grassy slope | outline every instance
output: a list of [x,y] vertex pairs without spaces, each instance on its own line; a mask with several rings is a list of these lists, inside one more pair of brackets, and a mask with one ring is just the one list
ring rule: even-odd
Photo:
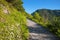
[[10,12],[6,14],[2,11],[5,9],[1,6],[0,7],[0,39],[3,40],[26,40],[28,35],[28,29],[26,27],[26,19],[24,15],[23,15],[14,8],[13,6],[9,5],[10,4],[5,1],[6,0],[1,0],[3,1],[0,1],[0,4],[4,5],[7,9],[7,10]]

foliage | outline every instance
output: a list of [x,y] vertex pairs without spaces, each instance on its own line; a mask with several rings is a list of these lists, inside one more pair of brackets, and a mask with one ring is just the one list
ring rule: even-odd
[[60,10],[52,10],[44,9],[40,9],[42,10],[37,10],[34,12],[32,14],[34,20],[32,20],[39,24],[45,27],[46,28],[47,28],[53,33],[59,37],[60,37],[60,13],[59,15],[60,11]]
[[40,20],[40,17],[38,13],[36,11],[33,17],[38,20]]
[[55,34],[60,37],[60,17],[55,17],[54,21],[49,24],[47,24],[47,28],[49,28],[49,30]]
[[[27,40],[28,37],[28,30],[26,26],[26,17],[24,15],[23,16],[21,12],[19,12],[15,9],[16,8],[8,3],[8,2],[5,1],[5,0],[0,0],[0,40]],[[7,9],[8,12],[6,13],[3,12],[3,10],[5,10],[5,8]],[[2,7],[1,5],[3,5]],[[4,7],[6,7],[4,8]]]
[[6,1],[16,8],[18,11],[23,12],[24,12],[24,9],[22,5],[23,4],[22,0],[6,0]]

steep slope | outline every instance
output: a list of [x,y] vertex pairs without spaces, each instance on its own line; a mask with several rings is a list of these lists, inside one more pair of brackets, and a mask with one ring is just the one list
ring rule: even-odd
[[[28,30],[26,26],[26,19],[24,15],[23,16],[21,10],[20,12],[16,9],[18,8],[14,8],[16,7],[11,4],[13,3],[8,3],[11,1],[14,2],[15,3],[14,1],[16,1],[17,0],[15,0],[13,1],[13,0],[11,0],[9,2],[7,0],[0,0],[0,40],[27,40],[28,34]],[[20,5],[22,5],[21,3]],[[23,10],[23,12],[24,12],[24,11]],[[23,24],[23,22],[24,22],[24,23]]]

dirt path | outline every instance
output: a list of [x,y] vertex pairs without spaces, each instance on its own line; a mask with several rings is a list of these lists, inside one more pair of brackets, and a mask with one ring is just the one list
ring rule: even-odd
[[46,29],[41,26],[30,20],[27,20],[27,25],[29,29],[30,35],[30,36],[29,40],[58,40],[58,38],[54,35],[51,33]]

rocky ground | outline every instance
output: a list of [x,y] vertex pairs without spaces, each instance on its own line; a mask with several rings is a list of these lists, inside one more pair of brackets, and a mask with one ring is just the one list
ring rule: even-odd
[[29,40],[60,40],[58,38],[46,29],[32,21],[28,19],[27,20],[27,25],[29,29],[30,34],[29,32],[30,36]]

